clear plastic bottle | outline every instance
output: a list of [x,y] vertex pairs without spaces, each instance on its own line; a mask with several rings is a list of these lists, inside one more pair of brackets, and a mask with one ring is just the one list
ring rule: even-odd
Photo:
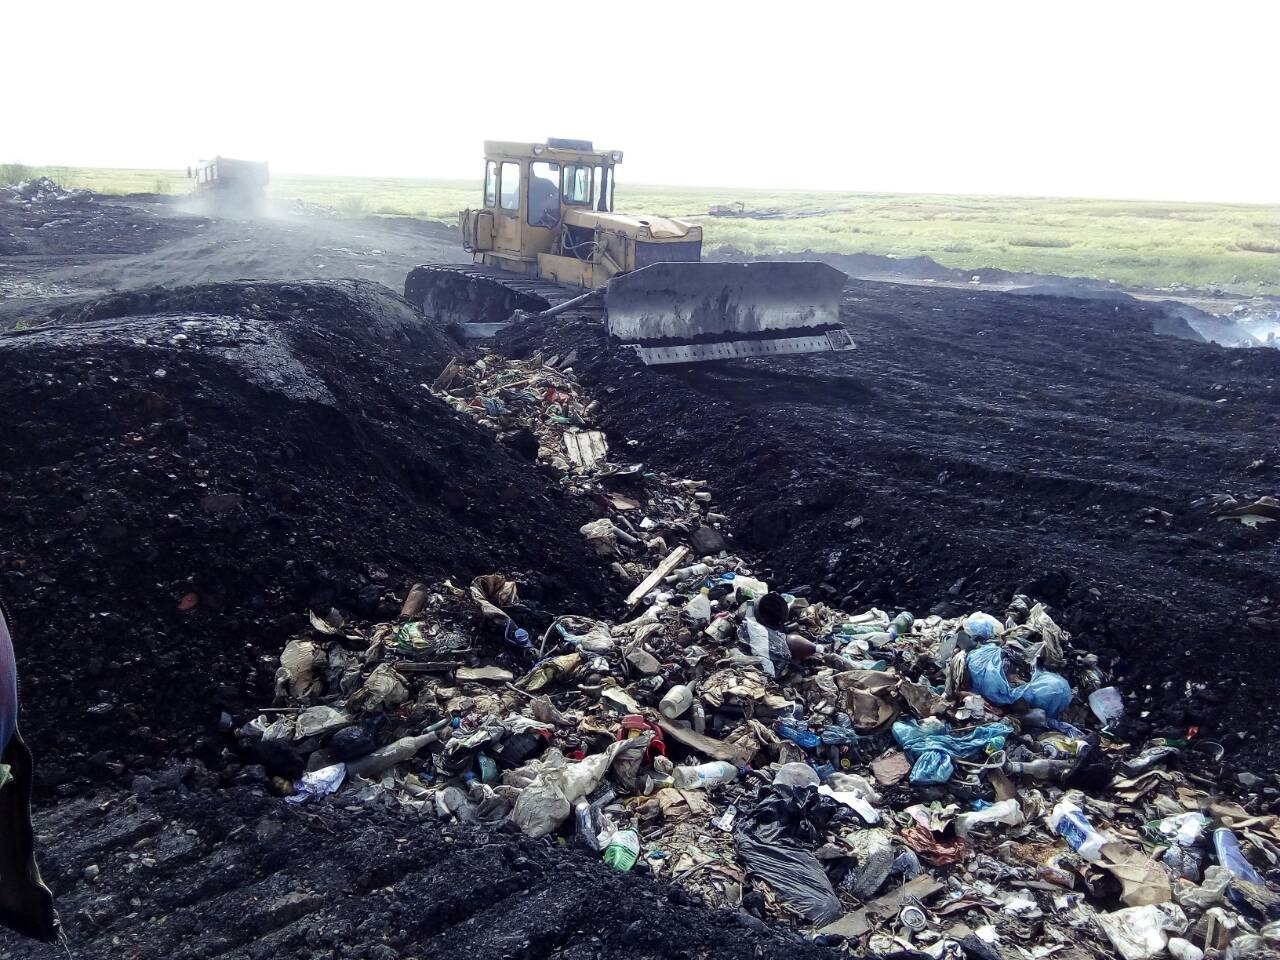
[[673,772],[674,785],[680,789],[708,789],[734,781],[739,775],[738,767],[728,761],[715,761],[696,765],[677,766]]
[[705,563],[701,562],[677,569],[663,579],[666,584],[674,584],[699,577],[708,575],[713,572],[711,566]]
[[704,707],[700,701],[696,701],[693,706],[692,721],[693,728],[697,733],[702,734],[706,732],[706,715]]
[[1095,862],[1102,859],[1102,847],[1112,839],[1100,832],[1090,824],[1080,807],[1068,800],[1061,800],[1053,809],[1048,819],[1049,827],[1065,839],[1070,846],[1079,853],[1082,858]]

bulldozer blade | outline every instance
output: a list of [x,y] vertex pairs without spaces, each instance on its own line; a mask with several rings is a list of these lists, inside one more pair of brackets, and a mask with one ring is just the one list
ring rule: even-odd
[[791,354],[851,348],[853,344],[839,320],[839,303],[846,276],[826,263],[806,261],[763,261],[747,263],[660,262],[611,279],[606,290],[609,334],[637,350],[645,364],[682,363],[747,356]]

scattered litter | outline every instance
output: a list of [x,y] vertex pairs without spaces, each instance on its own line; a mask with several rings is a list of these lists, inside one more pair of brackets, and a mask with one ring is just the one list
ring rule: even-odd
[[[714,527],[704,485],[613,462],[574,378],[553,363],[487,357],[474,364],[453,363],[433,387],[458,408],[501,433],[525,429],[537,439],[539,457],[600,510],[582,533],[610,556],[628,598],[612,621],[526,607],[519,578],[499,572],[459,584],[418,584],[386,609],[402,611],[395,621],[371,623],[313,614],[282,651],[273,706],[237,731],[293,802],[393,797],[406,814],[498,826],[586,847],[617,871],[649,871],[716,904],[790,922],[818,937],[844,939],[856,953],[915,949],[939,957],[1086,957],[1110,952],[1135,960],[1276,940],[1280,894],[1273,882],[1280,859],[1280,818],[1210,792],[1225,748],[1197,743],[1195,728],[1163,731],[1149,741],[1129,741],[1124,691],[1032,597],[1014,596],[1002,620],[983,610],[952,618],[839,608],[765,582]],[[696,530],[716,530],[720,550],[706,554],[694,548]]]

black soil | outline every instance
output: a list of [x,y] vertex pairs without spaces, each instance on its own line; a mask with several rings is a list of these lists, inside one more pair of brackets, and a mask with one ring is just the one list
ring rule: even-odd
[[310,608],[371,615],[415,578],[469,578],[499,569],[523,581],[523,600],[552,614],[603,607],[614,597],[612,575],[584,551],[577,527],[591,517],[548,476],[493,442],[490,435],[455,414],[424,389],[459,347],[391,291],[362,281],[315,281],[289,284],[221,284],[167,291],[156,289],[110,297],[51,327],[0,337],[0,491],[0,589],[12,608],[26,711],[23,728],[40,758],[39,786],[71,791],[73,781],[131,774],[168,755],[197,753],[213,763],[224,742],[214,730],[224,709],[235,716],[269,703],[277,653]]
[[1126,689],[1151,695],[1157,724],[1223,738],[1236,761],[1276,767],[1280,693],[1280,530],[1220,522],[1190,504],[1208,494],[1229,493],[1243,499],[1280,492],[1280,351],[1230,350],[1151,334],[1164,313],[1151,305],[852,282],[847,289],[842,313],[858,344],[850,353],[672,369],[645,368],[605,349],[601,330],[586,323],[530,326],[507,335],[509,351],[579,349],[578,371],[603,400],[611,432],[640,441],[634,456],[712,484],[744,547],[760,554],[781,586],[845,604],[954,614],[978,607],[1000,615],[1015,589],[1051,601],[1078,644],[1114,659]]
[[[710,910],[684,892],[635,873],[619,874],[588,853],[514,835],[448,831],[432,820],[408,820],[375,804],[294,809],[250,787],[219,784],[201,766],[172,767],[138,785],[143,795],[118,793],[67,800],[40,817],[45,876],[58,899],[73,956],[81,958],[202,958],[334,960],[338,959],[594,960],[607,957],[659,960],[719,960],[779,957],[813,960],[835,954],[740,911]],[[14,940],[5,943],[5,957],[65,957],[58,948]],[[86,867],[97,867],[96,877],[85,878]]]

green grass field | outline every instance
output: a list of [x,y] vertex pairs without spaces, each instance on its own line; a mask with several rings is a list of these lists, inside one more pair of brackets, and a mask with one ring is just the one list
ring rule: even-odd
[[[1280,293],[1280,205],[1258,205],[907,194],[830,193],[631,185],[622,179],[616,196],[619,211],[690,217],[703,225],[705,246],[729,244],[751,253],[814,251],[931,256],[943,264],[967,269],[989,267],[1101,279],[1146,286],[1217,286],[1241,292]],[[274,174],[269,190],[272,197],[316,203],[349,215],[398,214],[453,221],[458,211],[479,201],[479,181],[313,176]],[[45,168],[37,170],[67,185],[108,193],[150,192],[183,193],[188,189],[184,171],[77,168]],[[749,211],[774,210],[798,216],[761,220],[706,217],[709,204],[741,201]]]

